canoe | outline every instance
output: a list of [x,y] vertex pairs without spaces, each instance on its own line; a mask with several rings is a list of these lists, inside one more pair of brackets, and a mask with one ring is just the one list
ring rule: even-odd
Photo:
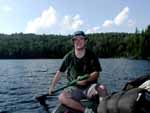
[[[150,113],[150,90],[149,92],[150,87],[147,88],[149,89],[145,89],[148,87],[145,88],[145,84],[144,83],[150,80],[150,75],[145,75],[147,76],[142,76],[132,81],[126,83],[123,89],[122,90],[111,94],[103,98],[100,102],[100,103],[98,102],[99,98],[96,97],[94,100],[81,100],[81,102],[85,107],[92,108],[95,113],[107,113],[109,109],[111,113],[116,113],[117,109],[120,113],[132,113]],[[47,112],[50,113],[81,113],[77,111],[76,111],[65,106],[61,104],[60,104],[51,112]],[[37,98],[36,98],[40,103],[43,107],[45,111],[49,111],[50,110],[48,106],[50,104],[46,104],[45,102],[49,95],[47,94],[40,96]],[[144,84],[144,88],[138,88],[140,84]],[[132,112],[133,110],[139,112]],[[115,102],[119,102],[119,104],[115,104],[117,103]],[[123,112],[121,112],[120,111],[122,110]],[[124,111],[124,110],[127,111],[125,112]],[[106,105],[107,102],[107,107]],[[147,85],[149,86],[149,84]],[[50,97],[52,97],[51,95]],[[117,105],[117,107],[115,106]],[[112,110],[113,108],[113,112]]]
[[[63,104],[59,104],[52,112],[53,113],[81,113],[78,111],[76,111],[65,106]],[[92,100],[81,100],[81,103],[85,106],[89,108],[94,109],[92,110],[96,113],[97,110],[98,102],[97,103],[95,99],[94,101]]]

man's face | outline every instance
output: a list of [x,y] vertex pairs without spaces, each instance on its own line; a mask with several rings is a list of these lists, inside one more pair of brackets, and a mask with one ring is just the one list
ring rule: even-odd
[[86,39],[80,36],[76,36],[73,40],[73,42],[75,49],[80,50],[80,49],[84,49],[87,41],[86,40]]

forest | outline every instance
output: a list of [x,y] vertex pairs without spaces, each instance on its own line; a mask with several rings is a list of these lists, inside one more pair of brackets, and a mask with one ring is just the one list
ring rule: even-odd
[[[73,48],[72,42],[71,40],[72,36],[70,35],[58,35],[48,34],[50,35],[44,34],[40,35],[36,34],[26,34],[22,33],[6,34],[2,34],[1,32],[0,37],[0,59],[40,59],[47,58],[45,59],[52,58],[63,58],[63,56]],[[150,45],[150,26],[149,24],[146,28],[141,30],[141,31],[137,28],[135,29],[135,33],[126,33],[122,32],[122,33],[115,32],[103,33],[99,33],[87,34],[89,40],[88,41],[87,47],[91,49],[101,58],[118,58],[125,57],[123,58],[142,59],[150,59],[150,51],[149,53]]]

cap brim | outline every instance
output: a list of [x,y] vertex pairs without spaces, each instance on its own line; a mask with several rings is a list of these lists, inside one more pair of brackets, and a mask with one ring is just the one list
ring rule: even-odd
[[82,35],[77,35],[79,36],[73,36],[72,40],[73,39],[79,38],[86,39],[88,38]]

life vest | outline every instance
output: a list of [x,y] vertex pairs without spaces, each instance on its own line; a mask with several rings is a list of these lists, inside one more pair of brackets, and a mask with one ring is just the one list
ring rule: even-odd
[[114,93],[109,96],[103,98],[100,102],[97,109],[97,113],[150,113],[150,94],[147,90],[139,88],[133,88],[133,89],[125,91],[121,91],[116,93]]

